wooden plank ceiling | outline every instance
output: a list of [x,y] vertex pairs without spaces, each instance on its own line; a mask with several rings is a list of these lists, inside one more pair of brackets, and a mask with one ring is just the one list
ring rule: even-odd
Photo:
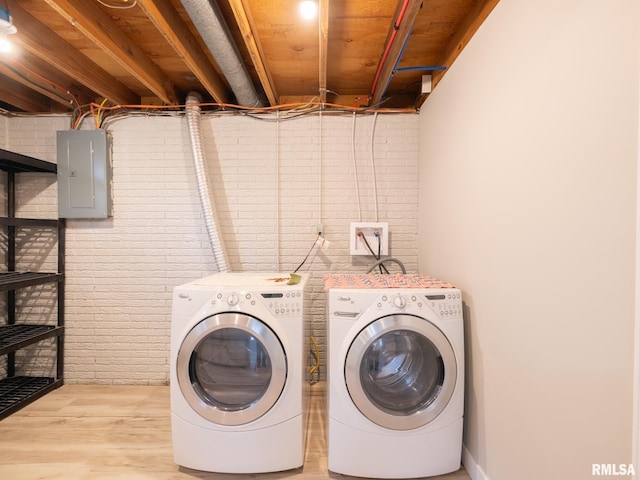
[[231,41],[227,51],[236,50],[260,102],[256,105],[243,105],[234,77],[208,47],[209,25],[204,33],[191,18],[193,7],[211,9],[207,0],[0,0],[0,8],[8,9],[18,33],[3,36],[12,43],[12,50],[0,54],[0,110],[27,113],[83,111],[90,104],[133,106],[177,106],[183,104],[189,91],[199,92],[206,103],[283,110],[311,102],[324,108],[393,109],[412,111],[420,108],[428,94],[422,93],[422,75],[431,75],[434,88],[499,0],[317,0],[318,14],[314,20],[304,20],[299,16],[298,0],[212,0],[228,28]]

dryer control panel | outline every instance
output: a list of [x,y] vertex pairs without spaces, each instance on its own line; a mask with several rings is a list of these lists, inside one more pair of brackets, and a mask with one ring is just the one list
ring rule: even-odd
[[298,316],[302,315],[303,311],[303,293],[301,289],[297,289],[285,292],[266,292],[234,291],[218,292],[212,302],[212,305],[225,305],[231,308],[243,310],[249,313],[252,312],[251,307],[255,306],[258,302],[269,310],[275,317]]
[[303,312],[303,296],[302,291],[298,290],[297,291],[270,293],[261,293],[259,294],[263,301],[262,303],[277,317],[288,316],[300,316]]

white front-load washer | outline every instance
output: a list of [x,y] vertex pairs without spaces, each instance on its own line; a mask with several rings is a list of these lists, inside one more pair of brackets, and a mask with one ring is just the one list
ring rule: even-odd
[[174,288],[172,311],[170,365],[170,388],[173,449],[175,464],[203,471],[227,473],[257,473],[287,470],[302,466],[304,458],[306,419],[308,408],[308,396],[305,354],[308,350],[308,323],[305,275],[296,276],[298,283],[290,285],[290,275],[279,273],[219,273]]
[[[464,391],[464,342],[461,291],[427,276],[399,283],[411,288],[387,288],[379,286],[391,284],[381,276],[369,276],[358,281],[334,282],[349,288],[328,288],[328,439],[328,467],[330,471],[353,476],[377,478],[412,478],[445,474],[459,469],[461,462]],[[421,287],[421,278],[427,278],[428,288]]]

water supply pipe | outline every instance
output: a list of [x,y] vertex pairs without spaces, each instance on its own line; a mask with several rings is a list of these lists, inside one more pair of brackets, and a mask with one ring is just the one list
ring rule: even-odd
[[195,92],[190,92],[187,97],[186,102],[186,116],[192,148],[194,165],[195,169],[198,189],[204,218],[216,265],[218,272],[227,272],[229,269],[223,242],[219,232],[217,219],[205,162],[200,126],[201,111],[199,104],[203,102],[201,95]]

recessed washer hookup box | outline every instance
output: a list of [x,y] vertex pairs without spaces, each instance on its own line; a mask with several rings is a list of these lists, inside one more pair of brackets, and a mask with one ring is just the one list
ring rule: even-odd
[[57,131],[58,201],[59,217],[76,219],[81,218],[106,218],[112,216],[112,207],[111,136],[105,129],[87,131],[77,130]]

